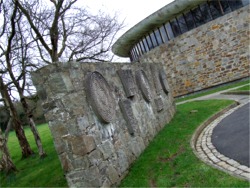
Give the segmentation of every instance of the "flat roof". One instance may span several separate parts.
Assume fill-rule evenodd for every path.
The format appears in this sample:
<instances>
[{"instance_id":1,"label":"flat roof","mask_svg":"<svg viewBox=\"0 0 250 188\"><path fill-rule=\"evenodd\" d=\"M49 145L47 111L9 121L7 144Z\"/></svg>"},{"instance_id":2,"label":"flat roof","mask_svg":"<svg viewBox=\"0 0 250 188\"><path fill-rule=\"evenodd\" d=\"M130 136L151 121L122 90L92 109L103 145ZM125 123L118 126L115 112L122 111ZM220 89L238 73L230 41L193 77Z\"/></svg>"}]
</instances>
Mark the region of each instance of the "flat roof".
<instances>
[{"instance_id":1,"label":"flat roof","mask_svg":"<svg viewBox=\"0 0 250 188\"><path fill-rule=\"evenodd\" d=\"M203 2L208 1L206 0L176 0L171 3L163 7L157 11L147 17L143 20L138 23L126 32L113 44L112 49L113 53L121 57L129 57L129 53L132 48L140 39L159 26L160 26L170 20L176 16L178 16L180 12L185 12L183 11L188 10Z\"/></svg>"}]
</instances>

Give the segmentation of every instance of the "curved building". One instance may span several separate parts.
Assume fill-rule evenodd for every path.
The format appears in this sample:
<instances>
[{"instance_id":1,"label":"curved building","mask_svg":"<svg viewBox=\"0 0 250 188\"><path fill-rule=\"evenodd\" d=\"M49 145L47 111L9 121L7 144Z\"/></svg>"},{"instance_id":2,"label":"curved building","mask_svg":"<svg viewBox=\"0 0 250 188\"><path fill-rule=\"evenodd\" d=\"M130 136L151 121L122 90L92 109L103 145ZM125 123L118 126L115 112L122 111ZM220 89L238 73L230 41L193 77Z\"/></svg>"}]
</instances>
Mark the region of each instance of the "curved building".
<instances>
[{"instance_id":1,"label":"curved building","mask_svg":"<svg viewBox=\"0 0 250 188\"><path fill-rule=\"evenodd\" d=\"M249 76L249 17L250 13L249 6L249 0L176 0L147 17L129 30L116 41L112 48L113 52L120 57L130 57L131 62L138 62L143 63L152 62L165 64L168 72L168 80L173 89L174 96L180 96L206 88L247 77Z\"/></svg>"}]
</instances>

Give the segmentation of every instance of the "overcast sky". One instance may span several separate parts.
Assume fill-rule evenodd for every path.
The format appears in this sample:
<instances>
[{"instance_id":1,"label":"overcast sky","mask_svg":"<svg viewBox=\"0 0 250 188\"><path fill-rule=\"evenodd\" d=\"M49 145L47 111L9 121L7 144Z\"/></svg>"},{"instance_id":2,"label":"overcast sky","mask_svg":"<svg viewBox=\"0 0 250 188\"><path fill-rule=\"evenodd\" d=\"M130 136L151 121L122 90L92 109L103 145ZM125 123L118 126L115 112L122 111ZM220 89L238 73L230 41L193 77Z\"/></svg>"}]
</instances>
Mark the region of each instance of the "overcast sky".
<instances>
[{"instance_id":1,"label":"overcast sky","mask_svg":"<svg viewBox=\"0 0 250 188\"><path fill-rule=\"evenodd\" d=\"M119 14L119 18L121 21L124 20L125 27L117 36L119 37L129 29L142 20L159 9L175 0L79 0L78 3L82 4L82 5L87 7L90 11L96 12L100 10L111 13L118 12Z\"/></svg>"}]
</instances>

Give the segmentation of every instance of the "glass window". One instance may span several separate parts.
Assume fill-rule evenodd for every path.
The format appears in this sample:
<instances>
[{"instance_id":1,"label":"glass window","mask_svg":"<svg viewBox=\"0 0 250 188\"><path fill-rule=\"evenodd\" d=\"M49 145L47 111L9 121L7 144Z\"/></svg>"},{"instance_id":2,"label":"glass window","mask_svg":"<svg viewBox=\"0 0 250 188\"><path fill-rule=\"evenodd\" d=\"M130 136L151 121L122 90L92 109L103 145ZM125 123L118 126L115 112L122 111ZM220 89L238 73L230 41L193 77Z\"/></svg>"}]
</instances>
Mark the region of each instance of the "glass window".
<instances>
[{"instance_id":1,"label":"glass window","mask_svg":"<svg viewBox=\"0 0 250 188\"><path fill-rule=\"evenodd\" d=\"M136 61L138 56L136 52L135 48L132 49L134 60Z\"/></svg>"},{"instance_id":2,"label":"glass window","mask_svg":"<svg viewBox=\"0 0 250 188\"><path fill-rule=\"evenodd\" d=\"M143 55L142 54L142 50L139 43L137 43L136 46L139 53L139 56Z\"/></svg>"},{"instance_id":3,"label":"glass window","mask_svg":"<svg viewBox=\"0 0 250 188\"><path fill-rule=\"evenodd\" d=\"M168 36L166 32L166 30L163 24L159 29L163 40L165 44L168 40L169 42Z\"/></svg>"},{"instance_id":4,"label":"glass window","mask_svg":"<svg viewBox=\"0 0 250 188\"><path fill-rule=\"evenodd\" d=\"M172 28L169 22L165 24L165 27L167 31L169 38L170 39L174 38L174 32L173 34Z\"/></svg>"},{"instance_id":5,"label":"glass window","mask_svg":"<svg viewBox=\"0 0 250 188\"><path fill-rule=\"evenodd\" d=\"M139 52L136 46L135 45L134 50L136 58L136 61L140 55L139 56Z\"/></svg>"},{"instance_id":6,"label":"glass window","mask_svg":"<svg viewBox=\"0 0 250 188\"><path fill-rule=\"evenodd\" d=\"M142 38L144 39L142 40L146 51L149 51L149 48L147 43L146 38Z\"/></svg>"},{"instance_id":7,"label":"glass window","mask_svg":"<svg viewBox=\"0 0 250 188\"><path fill-rule=\"evenodd\" d=\"M244 6L245 6L249 4L250 2L249 0L242 0L243 7Z\"/></svg>"},{"instance_id":8,"label":"glass window","mask_svg":"<svg viewBox=\"0 0 250 188\"><path fill-rule=\"evenodd\" d=\"M184 18L185 17L188 29L190 30L196 27L195 23L194 22L193 16L192 16L191 12L186 12L188 13L184 14Z\"/></svg>"},{"instance_id":9,"label":"glass window","mask_svg":"<svg viewBox=\"0 0 250 188\"><path fill-rule=\"evenodd\" d=\"M181 34L181 32L180 28L176 19L174 19L170 21L171 26L175 37L176 37Z\"/></svg>"},{"instance_id":10,"label":"glass window","mask_svg":"<svg viewBox=\"0 0 250 188\"><path fill-rule=\"evenodd\" d=\"M228 1L230 8L231 6L231 10L235 10L243 6L242 1L240 0L230 0Z\"/></svg>"},{"instance_id":11,"label":"glass window","mask_svg":"<svg viewBox=\"0 0 250 188\"><path fill-rule=\"evenodd\" d=\"M155 35L158 45L162 44L163 42L159 29L157 29L154 31Z\"/></svg>"},{"instance_id":12,"label":"glass window","mask_svg":"<svg viewBox=\"0 0 250 188\"><path fill-rule=\"evenodd\" d=\"M207 3L203 3L205 4L200 5L200 9L202 16L203 22L206 23L212 20L212 16L210 12L210 10Z\"/></svg>"},{"instance_id":13,"label":"glass window","mask_svg":"<svg viewBox=\"0 0 250 188\"><path fill-rule=\"evenodd\" d=\"M220 4L223 11L223 14L225 14L232 11L231 10L231 9L229 5L227 0L223 0L219 2L221 3Z\"/></svg>"},{"instance_id":14,"label":"glass window","mask_svg":"<svg viewBox=\"0 0 250 188\"><path fill-rule=\"evenodd\" d=\"M152 41L153 45L153 47L154 47L158 46L155 35L154 36L154 32L152 32L151 34L150 32L150 37Z\"/></svg>"},{"instance_id":15,"label":"glass window","mask_svg":"<svg viewBox=\"0 0 250 188\"><path fill-rule=\"evenodd\" d=\"M199 7L196 8L192 10L191 11L192 14L195 22L196 26L199 26L205 23L203 19L203 17L201 13L201 11Z\"/></svg>"},{"instance_id":16,"label":"glass window","mask_svg":"<svg viewBox=\"0 0 250 188\"><path fill-rule=\"evenodd\" d=\"M177 18L179 25L180 28L182 33L189 31L188 30L188 29L185 19L183 15L181 15L181 16Z\"/></svg>"},{"instance_id":17,"label":"glass window","mask_svg":"<svg viewBox=\"0 0 250 188\"><path fill-rule=\"evenodd\" d=\"M132 50L131 50L129 55L130 57L130 61L133 62L134 60L134 58Z\"/></svg>"},{"instance_id":18,"label":"glass window","mask_svg":"<svg viewBox=\"0 0 250 188\"><path fill-rule=\"evenodd\" d=\"M210 1L208 2L211 14L214 20L215 19L219 17L223 15L222 14L220 6L218 2L219 1Z\"/></svg>"},{"instance_id":19,"label":"glass window","mask_svg":"<svg viewBox=\"0 0 250 188\"><path fill-rule=\"evenodd\" d=\"M143 55L146 51L145 49L142 41L139 42Z\"/></svg>"},{"instance_id":20,"label":"glass window","mask_svg":"<svg viewBox=\"0 0 250 188\"><path fill-rule=\"evenodd\" d=\"M153 47L153 43L152 45L151 38L148 36L150 35L146 36L146 42L147 40L149 50L151 50Z\"/></svg>"}]
</instances>

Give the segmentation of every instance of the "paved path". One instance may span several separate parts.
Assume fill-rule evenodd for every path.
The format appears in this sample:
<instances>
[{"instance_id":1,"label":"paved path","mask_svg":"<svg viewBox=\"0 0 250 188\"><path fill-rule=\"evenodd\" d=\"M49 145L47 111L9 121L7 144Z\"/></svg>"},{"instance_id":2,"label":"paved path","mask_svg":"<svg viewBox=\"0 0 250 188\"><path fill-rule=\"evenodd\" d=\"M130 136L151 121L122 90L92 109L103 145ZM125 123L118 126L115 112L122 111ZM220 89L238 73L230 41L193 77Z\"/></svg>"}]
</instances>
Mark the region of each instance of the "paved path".
<instances>
[{"instance_id":1,"label":"paved path","mask_svg":"<svg viewBox=\"0 0 250 188\"><path fill-rule=\"evenodd\" d=\"M177 105L192 101L199 100L218 99L225 99L234 100L242 104L245 104L249 102L249 96L247 95L226 95L222 93L239 88L244 86L246 85L241 85L243 86L234 87L236 88L231 88L226 90L220 91L215 93L200 97L184 101L176 103ZM245 84L248 85L250 84Z\"/></svg>"},{"instance_id":2,"label":"paved path","mask_svg":"<svg viewBox=\"0 0 250 188\"><path fill-rule=\"evenodd\" d=\"M241 86L222 91L212 94L178 103L176 104L178 105L186 102L198 100L219 99L225 99L234 100L240 103L241 105L228 111L221 116L216 119L206 126L201 133L196 132L198 138L193 147L195 153L200 159L216 168L226 172L230 174L250 181L249 154L249 95L227 95L223 94L224 92L236 89L243 86Z\"/></svg>"},{"instance_id":3,"label":"paved path","mask_svg":"<svg viewBox=\"0 0 250 188\"><path fill-rule=\"evenodd\" d=\"M222 153L213 145L211 137L212 137L214 129L222 120L231 114L242 106L241 104L240 106L231 109L213 121L207 126L203 129L193 147L194 148L194 152L201 160L210 165L225 172L237 177L250 181L250 168L226 156Z\"/></svg>"},{"instance_id":4,"label":"paved path","mask_svg":"<svg viewBox=\"0 0 250 188\"><path fill-rule=\"evenodd\" d=\"M235 111L230 115L226 117L214 128L212 136L212 142L213 144L219 152L228 157L246 166L250 167L249 160L249 125L249 103L248 103L243 106Z\"/></svg>"}]
</instances>

